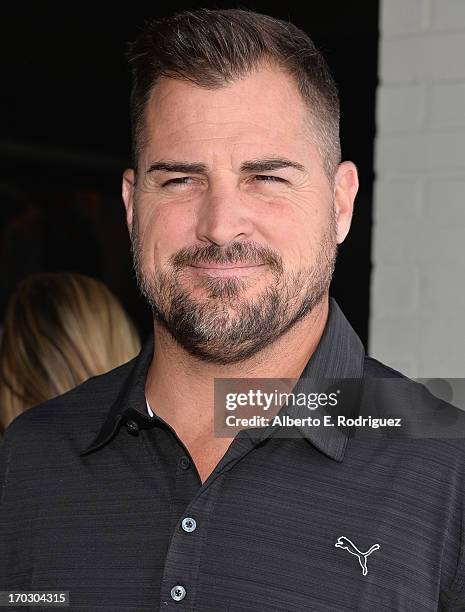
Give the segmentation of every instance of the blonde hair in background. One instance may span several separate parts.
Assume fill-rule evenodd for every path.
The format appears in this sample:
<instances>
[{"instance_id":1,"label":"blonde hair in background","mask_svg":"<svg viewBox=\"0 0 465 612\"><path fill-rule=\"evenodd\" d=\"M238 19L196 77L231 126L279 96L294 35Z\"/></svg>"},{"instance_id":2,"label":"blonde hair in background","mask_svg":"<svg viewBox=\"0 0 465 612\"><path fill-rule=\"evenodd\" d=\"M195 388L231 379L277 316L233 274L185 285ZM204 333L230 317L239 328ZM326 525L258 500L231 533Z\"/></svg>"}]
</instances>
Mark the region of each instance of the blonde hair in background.
<instances>
[{"instance_id":1,"label":"blonde hair in background","mask_svg":"<svg viewBox=\"0 0 465 612\"><path fill-rule=\"evenodd\" d=\"M89 378L106 372L128 361L137 355L141 348L139 336L133 324L118 301L104 284L96 279L77 273L64 272L35 274L22 280L7 303L0 346L0 431L5 429L14 418L28 408L66 392Z\"/></svg>"}]
</instances>

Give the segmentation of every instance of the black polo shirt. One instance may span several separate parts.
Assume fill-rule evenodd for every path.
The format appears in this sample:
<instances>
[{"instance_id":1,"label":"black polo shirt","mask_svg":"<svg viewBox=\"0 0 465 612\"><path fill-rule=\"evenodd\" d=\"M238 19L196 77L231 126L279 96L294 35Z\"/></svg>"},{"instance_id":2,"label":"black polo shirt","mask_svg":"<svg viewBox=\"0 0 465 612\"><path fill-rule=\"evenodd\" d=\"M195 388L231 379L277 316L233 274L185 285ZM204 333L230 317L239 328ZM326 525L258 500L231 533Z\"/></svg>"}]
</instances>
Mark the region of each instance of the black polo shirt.
<instances>
[{"instance_id":1,"label":"black polo shirt","mask_svg":"<svg viewBox=\"0 0 465 612\"><path fill-rule=\"evenodd\" d=\"M294 438L275 437L273 428L263 428L259 435L243 429L203 485L186 448L169 425L157 416L148 416L144 393L147 370L153 354L153 336L148 338L138 358L18 416L7 430L1 450L0 561L0 590L69 590L71 611L97 611L192 610L208 612L233 611L408 611L465 610L465 451L461 439L359 439L350 437L342 427L298 428L300 435ZM355 378L401 376L396 372L365 356L362 344L333 299L323 337L301 377Z\"/></svg>"}]
</instances>

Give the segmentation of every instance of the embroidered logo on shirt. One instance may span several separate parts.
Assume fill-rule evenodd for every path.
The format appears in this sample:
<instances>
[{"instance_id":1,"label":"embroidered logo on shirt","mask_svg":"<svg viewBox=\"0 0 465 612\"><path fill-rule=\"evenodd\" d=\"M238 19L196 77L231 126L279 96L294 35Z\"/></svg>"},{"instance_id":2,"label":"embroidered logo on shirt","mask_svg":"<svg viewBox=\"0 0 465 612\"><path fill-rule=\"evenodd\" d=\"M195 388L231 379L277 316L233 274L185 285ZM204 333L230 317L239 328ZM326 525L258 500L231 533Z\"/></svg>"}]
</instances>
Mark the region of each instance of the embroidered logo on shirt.
<instances>
[{"instance_id":1,"label":"embroidered logo on shirt","mask_svg":"<svg viewBox=\"0 0 465 612\"><path fill-rule=\"evenodd\" d=\"M362 569L362 573L365 577L368 573L367 564L367 558L371 553L380 548L380 544L373 544L368 551L364 553L359 550L347 537L343 536L338 538L335 547L347 550L350 554L357 556Z\"/></svg>"}]
</instances>

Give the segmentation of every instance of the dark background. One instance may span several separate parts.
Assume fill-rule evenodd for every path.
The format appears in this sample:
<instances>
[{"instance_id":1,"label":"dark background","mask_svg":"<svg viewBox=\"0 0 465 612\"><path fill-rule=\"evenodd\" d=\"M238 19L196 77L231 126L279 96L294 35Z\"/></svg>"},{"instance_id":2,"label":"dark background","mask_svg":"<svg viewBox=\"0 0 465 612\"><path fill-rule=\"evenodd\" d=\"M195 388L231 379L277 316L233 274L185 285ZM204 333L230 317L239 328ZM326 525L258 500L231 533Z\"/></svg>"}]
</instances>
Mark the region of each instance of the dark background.
<instances>
[{"instance_id":1,"label":"dark background","mask_svg":"<svg viewBox=\"0 0 465 612\"><path fill-rule=\"evenodd\" d=\"M67 270L79 271L103 280L119 298L136 323L143 336L151 329L149 309L138 293L133 272L120 189L122 171L129 163L129 128L128 111L129 77L124 56L127 41L134 39L146 18L198 6L217 8L246 7L291 21L308 32L327 59L338 83L341 97L341 136L344 159L352 159L359 169L360 185L351 232L340 250L331 291L365 344L368 330L373 179L373 155L375 90L377 83L378 6L377 0L348 2L329 0L322 2L273 4L261 2L172 3L166 9L152 2L134 2L120 9L115 5L87 5L68 3L54 6L41 3L13 5L3 15L1 27L1 70L2 76L0 158L0 319L3 315L6 299L21 277L33 272Z\"/></svg>"}]
</instances>

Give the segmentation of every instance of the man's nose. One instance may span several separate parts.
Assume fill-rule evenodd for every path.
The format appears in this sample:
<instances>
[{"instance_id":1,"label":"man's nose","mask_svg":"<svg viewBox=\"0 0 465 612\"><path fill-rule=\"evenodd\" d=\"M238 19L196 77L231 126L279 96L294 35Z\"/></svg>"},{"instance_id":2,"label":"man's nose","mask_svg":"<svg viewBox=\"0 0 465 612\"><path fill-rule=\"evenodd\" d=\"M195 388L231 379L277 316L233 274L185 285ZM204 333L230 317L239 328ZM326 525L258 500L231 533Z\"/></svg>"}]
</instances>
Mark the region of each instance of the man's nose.
<instances>
[{"instance_id":1,"label":"man's nose","mask_svg":"<svg viewBox=\"0 0 465 612\"><path fill-rule=\"evenodd\" d=\"M197 238L202 241L207 241L221 246L238 239L247 239L252 235L254 226L243 194L233 187L225 188L224 186L220 189L209 189L203 200L198 217L196 230Z\"/></svg>"}]
</instances>

